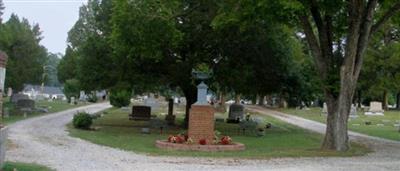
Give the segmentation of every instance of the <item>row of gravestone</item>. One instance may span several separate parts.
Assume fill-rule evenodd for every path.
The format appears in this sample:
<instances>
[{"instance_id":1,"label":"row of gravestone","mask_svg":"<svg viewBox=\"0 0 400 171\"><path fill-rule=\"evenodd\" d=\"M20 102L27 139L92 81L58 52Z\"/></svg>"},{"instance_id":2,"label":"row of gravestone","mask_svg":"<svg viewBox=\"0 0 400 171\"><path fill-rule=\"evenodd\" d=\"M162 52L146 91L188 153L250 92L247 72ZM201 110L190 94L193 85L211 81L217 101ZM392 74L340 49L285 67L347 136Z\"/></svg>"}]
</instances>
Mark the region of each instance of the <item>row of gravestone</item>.
<instances>
[{"instance_id":1,"label":"row of gravestone","mask_svg":"<svg viewBox=\"0 0 400 171\"><path fill-rule=\"evenodd\" d=\"M29 96L22 94L14 94L10 97L10 101L15 105L15 112L19 113L20 114L25 114L30 113L34 111L42 112L43 113L47 113L48 111L48 109L43 107L44 108L36 108L35 105L35 101L29 98ZM5 110L4 115L7 116L9 115L8 110Z\"/></svg>"},{"instance_id":2,"label":"row of gravestone","mask_svg":"<svg viewBox=\"0 0 400 171\"><path fill-rule=\"evenodd\" d=\"M377 116L383 116L384 114L384 110L382 108L382 103L380 102L370 102L370 106L366 112L363 114L368 115ZM351 106L350 115L348 116L353 117L357 117L357 108L353 103ZM322 112L323 114L327 114L328 113L327 108L327 104L325 103L324 102Z\"/></svg>"}]
</instances>

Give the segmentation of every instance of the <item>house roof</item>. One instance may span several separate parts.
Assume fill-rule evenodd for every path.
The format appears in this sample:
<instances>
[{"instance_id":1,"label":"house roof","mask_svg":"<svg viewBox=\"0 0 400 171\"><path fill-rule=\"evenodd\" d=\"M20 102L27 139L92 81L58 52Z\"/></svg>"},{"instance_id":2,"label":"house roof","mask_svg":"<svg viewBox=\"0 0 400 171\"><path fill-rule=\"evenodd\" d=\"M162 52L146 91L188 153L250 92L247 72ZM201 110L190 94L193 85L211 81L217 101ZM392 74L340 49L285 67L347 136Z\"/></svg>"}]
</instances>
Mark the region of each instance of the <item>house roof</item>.
<instances>
[{"instance_id":1,"label":"house roof","mask_svg":"<svg viewBox=\"0 0 400 171\"><path fill-rule=\"evenodd\" d=\"M48 86L44 86L43 93L46 94L51 94L49 95L58 94L64 94L61 88L62 87L54 87ZM23 92L24 91L31 91L33 89L36 91L41 92L42 88L40 85L33 85L27 84L25 85L24 86Z\"/></svg>"}]
</instances>

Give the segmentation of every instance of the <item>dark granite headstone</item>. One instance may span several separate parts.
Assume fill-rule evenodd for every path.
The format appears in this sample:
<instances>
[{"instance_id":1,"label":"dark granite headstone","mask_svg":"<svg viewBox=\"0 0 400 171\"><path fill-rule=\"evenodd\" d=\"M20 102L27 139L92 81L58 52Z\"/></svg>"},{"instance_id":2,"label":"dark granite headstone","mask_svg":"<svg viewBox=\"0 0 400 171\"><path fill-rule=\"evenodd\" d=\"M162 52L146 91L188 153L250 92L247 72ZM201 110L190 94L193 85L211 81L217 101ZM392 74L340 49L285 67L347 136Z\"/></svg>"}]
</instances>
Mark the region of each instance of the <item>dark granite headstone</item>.
<instances>
[{"instance_id":1,"label":"dark granite headstone","mask_svg":"<svg viewBox=\"0 0 400 171\"><path fill-rule=\"evenodd\" d=\"M147 106L132 106L132 112L129 116L129 119L132 120L150 120L151 118L151 107Z\"/></svg>"},{"instance_id":2,"label":"dark granite headstone","mask_svg":"<svg viewBox=\"0 0 400 171\"><path fill-rule=\"evenodd\" d=\"M10 99L12 103L17 104L18 101L24 99L29 99L29 96L28 96L24 94L13 94Z\"/></svg>"},{"instance_id":3,"label":"dark granite headstone","mask_svg":"<svg viewBox=\"0 0 400 171\"><path fill-rule=\"evenodd\" d=\"M228 123L230 121L234 121L243 120L244 116L244 106L239 104L232 104L229 108L229 115L227 121L228 119Z\"/></svg>"},{"instance_id":4,"label":"dark granite headstone","mask_svg":"<svg viewBox=\"0 0 400 171\"><path fill-rule=\"evenodd\" d=\"M28 109L33 110L35 107L35 101L30 99L21 99L17 101L17 109Z\"/></svg>"}]
</instances>

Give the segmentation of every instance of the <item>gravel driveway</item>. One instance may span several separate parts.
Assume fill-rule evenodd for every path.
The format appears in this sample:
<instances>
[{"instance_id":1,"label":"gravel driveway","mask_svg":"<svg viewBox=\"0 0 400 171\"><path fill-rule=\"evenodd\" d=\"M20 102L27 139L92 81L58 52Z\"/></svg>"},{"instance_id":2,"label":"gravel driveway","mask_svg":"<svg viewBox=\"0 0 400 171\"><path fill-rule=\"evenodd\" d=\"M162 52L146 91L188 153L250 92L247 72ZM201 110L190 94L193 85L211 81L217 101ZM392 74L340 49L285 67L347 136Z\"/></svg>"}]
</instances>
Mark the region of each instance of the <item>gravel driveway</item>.
<instances>
[{"instance_id":1,"label":"gravel driveway","mask_svg":"<svg viewBox=\"0 0 400 171\"><path fill-rule=\"evenodd\" d=\"M9 139L13 142L9 146L7 153L7 161L15 161L42 164L61 171L100 171L105 170L109 171L140 170L189 170L193 171L218 170L235 170L239 171L248 170L276 170L281 171L302 170L306 171L321 170L327 171L340 170L344 170L349 171L354 170L399 170L400 166L400 143L383 141L366 137L362 137L358 138L377 151L366 156L341 158L337 157L325 158L316 157L314 158L281 158L266 160L257 160L194 158L186 157L182 158L172 157L160 157L148 156L111 148L94 144L89 142L68 136L65 125L71 121L73 114L77 111L97 112L110 107L110 104L101 103L69 110L18 122L9 127ZM258 109L267 113L271 112L263 109Z\"/></svg>"}]
</instances>

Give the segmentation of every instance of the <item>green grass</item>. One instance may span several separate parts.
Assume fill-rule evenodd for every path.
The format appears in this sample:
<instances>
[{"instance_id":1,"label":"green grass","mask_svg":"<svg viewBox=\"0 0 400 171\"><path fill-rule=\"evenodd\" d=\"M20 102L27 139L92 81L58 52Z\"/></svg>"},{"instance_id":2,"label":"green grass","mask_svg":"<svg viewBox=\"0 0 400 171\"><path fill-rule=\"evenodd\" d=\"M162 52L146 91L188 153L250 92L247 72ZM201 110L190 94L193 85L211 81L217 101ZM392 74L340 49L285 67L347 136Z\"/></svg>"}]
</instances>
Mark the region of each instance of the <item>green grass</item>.
<instances>
[{"instance_id":1,"label":"green grass","mask_svg":"<svg viewBox=\"0 0 400 171\"><path fill-rule=\"evenodd\" d=\"M270 117L264 117L266 121L272 123L273 128L268 129L264 137L257 137L252 134L248 133L244 135L238 131L239 126L235 124L230 124L217 122L216 126L216 130L220 131L223 135L228 135L232 137L234 141L242 143L246 145L246 151L228 152L195 152L166 150L155 148L155 141L167 139L169 134L176 134L185 131L176 127L168 129L166 133L160 135L159 130L153 128L151 134L140 134L141 127L147 127L148 123L143 121L141 122L128 120L128 114L118 109L113 108L108 110L106 115L94 121L94 126L98 129L94 131L78 130L69 125L69 129L70 135L76 137L84 139L94 143L150 155L192 156L199 157L222 157L245 158L261 158L284 157L326 156L346 156L363 155L370 151L362 146L354 143L352 150L345 152L323 151L319 149L322 139L322 135L310 132L292 125L287 124ZM182 120L182 115L177 117Z\"/></svg>"},{"instance_id":2,"label":"green grass","mask_svg":"<svg viewBox=\"0 0 400 171\"><path fill-rule=\"evenodd\" d=\"M47 167L35 164L14 162L6 162L3 168L3 171L14 171L14 169L18 170L19 171L51 171L53 170Z\"/></svg>"},{"instance_id":3,"label":"green grass","mask_svg":"<svg viewBox=\"0 0 400 171\"><path fill-rule=\"evenodd\" d=\"M350 118L348 125L349 129L353 131L362 133L373 136L389 139L393 140L400 141L400 133L398 130L399 128L394 126L395 123L400 124L400 111L388 111L384 112L384 116L367 116L363 114L360 110L357 118ZM309 110L298 110L292 108L288 109L281 109L282 112L293 115L316 121L323 123L326 123L326 116L321 114L323 109L319 108L312 108ZM366 125L365 122L369 122L373 123L370 125ZM377 124L382 124L385 126L377 126Z\"/></svg>"},{"instance_id":4,"label":"green grass","mask_svg":"<svg viewBox=\"0 0 400 171\"><path fill-rule=\"evenodd\" d=\"M9 117L7 118L1 118L0 116L0 123L8 125L24 119L30 118L47 114L61 111L81 106L85 104L71 105L65 101L54 101L50 102L45 100L39 101L35 101L35 105L36 107L47 106L49 111L48 113L44 113L34 112L30 114L28 114L26 118L21 114L17 114L14 109L14 104L9 101L9 98L4 98L3 101L3 108L8 108L9 110Z\"/></svg>"}]
</instances>

